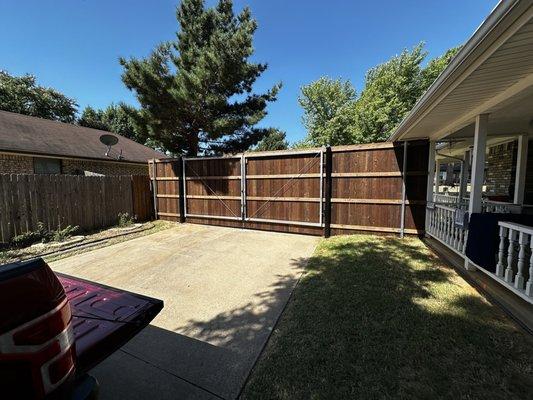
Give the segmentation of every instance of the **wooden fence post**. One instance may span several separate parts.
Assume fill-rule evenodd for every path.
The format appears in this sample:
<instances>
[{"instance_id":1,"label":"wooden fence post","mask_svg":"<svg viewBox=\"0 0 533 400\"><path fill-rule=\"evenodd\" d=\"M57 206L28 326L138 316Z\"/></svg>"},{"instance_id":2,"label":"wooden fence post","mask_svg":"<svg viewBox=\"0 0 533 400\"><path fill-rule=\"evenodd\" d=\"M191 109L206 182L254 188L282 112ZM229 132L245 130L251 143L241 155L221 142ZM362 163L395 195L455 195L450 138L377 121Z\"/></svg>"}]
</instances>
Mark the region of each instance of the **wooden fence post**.
<instances>
[{"instance_id":1,"label":"wooden fence post","mask_svg":"<svg viewBox=\"0 0 533 400\"><path fill-rule=\"evenodd\" d=\"M186 183L184 179L185 174L183 161L181 155L178 160L178 187L179 199L178 197L179 203L179 219L180 223L186 223L185 212L185 185Z\"/></svg>"},{"instance_id":2,"label":"wooden fence post","mask_svg":"<svg viewBox=\"0 0 533 400\"><path fill-rule=\"evenodd\" d=\"M331 147L327 145L325 153L325 188L324 193L325 197L324 208L324 237L326 238L330 237L331 233L331 208L332 186L332 154Z\"/></svg>"}]
</instances>

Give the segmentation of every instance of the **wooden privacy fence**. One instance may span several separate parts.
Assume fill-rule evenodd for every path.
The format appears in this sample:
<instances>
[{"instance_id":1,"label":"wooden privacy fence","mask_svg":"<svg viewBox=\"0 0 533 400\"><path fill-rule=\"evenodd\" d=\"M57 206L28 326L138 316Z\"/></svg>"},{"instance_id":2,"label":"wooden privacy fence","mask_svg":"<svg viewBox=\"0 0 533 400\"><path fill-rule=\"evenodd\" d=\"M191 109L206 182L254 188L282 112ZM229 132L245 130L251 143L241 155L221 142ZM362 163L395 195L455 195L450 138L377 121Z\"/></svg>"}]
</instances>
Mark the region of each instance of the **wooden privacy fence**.
<instances>
[{"instance_id":1,"label":"wooden privacy fence","mask_svg":"<svg viewBox=\"0 0 533 400\"><path fill-rule=\"evenodd\" d=\"M0 174L0 242L7 242L16 235L35 230L39 222L43 223L47 229L53 230L70 225L77 225L84 230L92 230L116 224L119 212L127 212L142 220L150 219L153 214L153 207L148 176L97 176Z\"/></svg>"},{"instance_id":2,"label":"wooden privacy fence","mask_svg":"<svg viewBox=\"0 0 533 400\"><path fill-rule=\"evenodd\" d=\"M154 160L149 162L153 191L155 211L158 218L177 221L319 235L342 234L357 231L418 234L423 233L425 217L425 202L428 168L428 146L426 140L400 143L384 143L301 150L242 154L235 156L201 158L203 157Z\"/></svg>"}]
</instances>

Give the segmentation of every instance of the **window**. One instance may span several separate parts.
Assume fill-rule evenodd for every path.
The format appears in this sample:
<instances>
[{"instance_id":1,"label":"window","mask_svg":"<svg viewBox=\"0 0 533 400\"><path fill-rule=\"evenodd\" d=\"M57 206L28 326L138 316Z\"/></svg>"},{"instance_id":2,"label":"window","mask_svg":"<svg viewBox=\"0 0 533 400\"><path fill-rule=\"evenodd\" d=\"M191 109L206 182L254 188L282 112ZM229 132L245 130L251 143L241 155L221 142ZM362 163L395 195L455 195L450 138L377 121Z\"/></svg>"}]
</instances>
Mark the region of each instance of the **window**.
<instances>
[{"instance_id":1,"label":"window","mask_svg":"<svg viewBox=\"0 0 533 400\"><path fill-rule=\"evenodd\" d=\"M33 158L34 170L34 174L61 174L61 159L41 158Z\"/></svg>"}]
</instances>

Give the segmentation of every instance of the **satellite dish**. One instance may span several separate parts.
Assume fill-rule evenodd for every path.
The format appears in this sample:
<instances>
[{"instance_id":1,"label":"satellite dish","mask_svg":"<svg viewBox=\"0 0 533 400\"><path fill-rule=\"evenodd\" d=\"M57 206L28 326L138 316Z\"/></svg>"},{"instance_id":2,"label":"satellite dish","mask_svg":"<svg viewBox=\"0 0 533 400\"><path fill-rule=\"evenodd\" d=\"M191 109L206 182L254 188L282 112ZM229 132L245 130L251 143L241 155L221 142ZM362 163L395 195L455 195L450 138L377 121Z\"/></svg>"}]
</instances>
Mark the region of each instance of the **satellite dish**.
<instances>
[{"instance_id":1,"label":"satellite dish","mask_svg":"<svg viewBox=\"0 0 533 400\"><path fill-rule=\"evenodd\" d=\"M112 146L118 143L118 139L116 136L109 134L104 134L100 136L100 140L104 145L108 146Z\"/></svg>"},{"instance_id":2,"label":"satellite dish","mask_svg":"<svg viewBox=\"0 0 533 400\"><path fill-rule=\"evenodd\" d=\"M118 143L118 139L116 136L109 134L102 134L99 139L101 143L107 146L107 150L104 156L108 156L112 146Z\"/></svg>"}]
</instances>

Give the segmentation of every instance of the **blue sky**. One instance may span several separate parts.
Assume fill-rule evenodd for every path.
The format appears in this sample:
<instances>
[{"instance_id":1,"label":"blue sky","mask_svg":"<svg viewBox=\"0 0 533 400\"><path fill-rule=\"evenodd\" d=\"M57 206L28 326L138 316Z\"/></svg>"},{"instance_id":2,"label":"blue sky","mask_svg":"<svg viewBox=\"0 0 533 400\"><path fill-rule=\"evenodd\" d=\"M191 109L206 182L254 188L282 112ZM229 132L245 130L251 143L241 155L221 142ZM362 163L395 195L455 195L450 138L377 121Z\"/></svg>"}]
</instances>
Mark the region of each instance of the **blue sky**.
<instances>
[{"instance_id":1,"label":"blue sky","mask_svg":"<svg viewBox=\"0 0 533 400\"><path fill-rule=\"evenodd\" d=\"M369 68L424 40L430 57L439 55L449 48L463 43L475 30L496 4L496 0L397 0L393 1L317 0L233 0L237 10L248 4L259 25L255 38L255 60L269 63L269 68L256 84L257 91L264 90L280 80L284 85L277 102L269 105L269 114L261 125L278 127L286 131L290 141L300 140L306 133L301 121L302 112L297 101L300 87L322 76L349 78L360 92L365 73ZM87 105L103 108L112 102L124 101L136 105L134 96L125 88L120 79L121 68L117 61L119 56L145 57L158 42L172 39L178 28L174 12L178 0L2 0L0 6L0 68L17 75L31 73L36 75L40 84L53 87L76 99L81 109ZM216 1L208 0L211 6Z\"/></svg>"}]
</instances>

